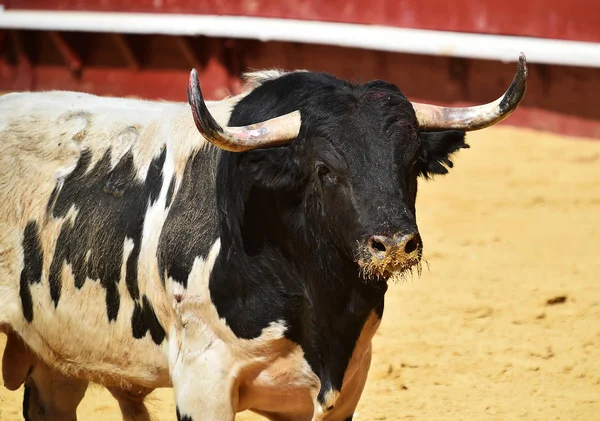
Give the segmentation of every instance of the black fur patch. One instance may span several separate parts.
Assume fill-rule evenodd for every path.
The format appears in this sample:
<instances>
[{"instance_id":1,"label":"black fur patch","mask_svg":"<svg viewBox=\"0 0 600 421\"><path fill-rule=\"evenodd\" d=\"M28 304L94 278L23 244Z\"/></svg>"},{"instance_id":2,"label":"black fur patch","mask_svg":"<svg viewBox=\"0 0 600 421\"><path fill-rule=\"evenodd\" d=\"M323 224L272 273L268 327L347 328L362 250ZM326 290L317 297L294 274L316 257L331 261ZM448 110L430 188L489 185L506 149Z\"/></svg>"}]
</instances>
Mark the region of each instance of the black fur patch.
<instances>
[{"instance_id":1,"label":"black fur patch","mask_svg":"<svg viewBox=\"0 0 600 421\"><path fill-rule=\"evenodd\" d=\"M129 185L133 184L135 175L135 171L133 155L131 151L128 151L121 159L110 173L107 181L103 190L107 193L112 194L116 197L121 197Z\"/></svg>"},{"instance_id":2,"label":"black fur patch","mask_svg":"<svg viewBox=\"0 0 600 421\"><path fill-rule=\"evenodd\" d=\"M174 192L176 182L176 178L174 175L170 183L167 193L165 205L165 208L168 208L170 206Z\"/></svg>"},{"instance_id":3,"label":"black fur patch","mask_svg":"<svg viewBox=\"0 0 600 421\"><path fill-rule=\"evenodd\" d=\"M180 186L171 206L163 227L159 242L157 253L160 274L164 286L166 276L171 277L186 288L189 275L196 257L206 257L218 236L217 215L215 193L216 188L214 173L216 162L220 152L214 148L207 148L188 159Z\"/></svg>"},{"instance_id":4,"label":"black fur patch","mask_svg":"<svg viewBox=\"0 0 600 421\"><path fill-rule=\"evenodd\" d=\"M220 315L239 338L257 338L272 321L283 320L287 326L286 337L300 345L309 364L322 382L318 399L323 403L327 390L341 390L344 376L358 338L367 319L373 311L381 317L386 284L366 285L353 256L335 236L348 231L355 212L344 204L352 190L338 190L333 196L342 206L332 206L336 219L328 219L323 213L324 204L320 196L324 182L317 177L317 165L322 156L328 157L331 170L330 179L339 180L352 170L364 195L359 201L366 209L389 209L390 215L373 211L372 215L388 226L399 227L402 223L403 206L410 208L408 194L403 198L399 192L406 188L403 180L410 176L416 181L417 171L408 172L406 162L418 153L416 122L409 103L395 87L378 81L362 87L349 84L327 75L306 72L293 74L266 82L238 103L232 113L229 126L239 126L252 124L297 110L301 112L303 124L298 139L286 147L252 151L245 153L222 153L217 172L217 200L221 251L213 268L209 285L212 299ZM358 238L352 237L346 242L353 247ZM414 222L408 221L407 226L414 228Z\"/></svg>"},{"instance_id":5,"label":"black fur patch","mask_svg":"<svg viewBox=\"0 0 600 421\"><path fill-rule=\"evenodd\" d=\"M266 81L234 106L228 126L241 126L253 124L299 110L303 119L298 138L287 146L261 149L242 153L217 152L211 147L191 158L187 163L181 187L173 201L160 238L158 257L161 277L170 276L185 287L195 258L205 257L217 237L221 238L221 249L211 273L209 284L211 299L220 315L239 339L257 338L270 323L280 320L285 321L287 338L299 344L309 365L322 382L318 399L323 403L327 390L340 390L351 357L364 325L371 313L382 316L387 283L366 281L356 262L356 244L374 235L392 235L417 232L415 207L418 175L443 171L450 154L464 145L464 133L419 136L417 121L410 101L393 85L380 81L358 85L339 80L329 75L310 72L297 72Z\"/></svg>"},{"instance_id":6,"label":"black fur patch","mask_svg":"<svg viewBox=\"0 0 600 421\"><path fill-rule=\"evenodd\" d=\"M87 278L98 281L106 290L106 307L109 321L116 320L120 306L120 298L117 286L119 282L123 256L125 239L133 240L133 248L126 262L126 284L131 297L135 300L139 299L137 268L145 214L149 203L157 200L162 184L162 169L166 156L166 148L151 162L145 182L141 183L135 179L135 170L131 151L127 152L112 170L110 148L91 169L91 154L88 150L83 152L73 172L66 177L51 209L53 218L65 217L73 205L78 212L75 222L65 221L58 238L49 274L51 295L56 306L59 302L62 278L61 276L63 264L70 264L77 288L81 288Z\"/></svg>"},{"instance_id":7,"label":"black fur patch","mask_svg":"<svg viewBox=\"0 0 600 421\"><path fill-rule=\"evenodd\" d=\"M23 314L26 320L30 323L33 319L33 304L30 286L35 283L40 283L42 274L43 256L39 237L38 224L34 221L30 221L26 226L24 231L22 244L24 256L24 266L21 273L20 280L20 296Z\"/></svg>"},{"instance_id":8,"label":"black fur patch","mask_svg":"<svg viewBox=\"0 0 600 421\"><path fill-rule=\"evenodd\" d=\"M31 387L26 384L24 386L23 400L22 409L22 413L24 420L25 421L30 421L29 412L31 393Z\"/></svg>"},{"instance_id":9,"label":"black fur patch","mask_svg":"<svg viewBox=\"0 0 600 421\"><path fill-rule=\"evenodd\" d=\"M162 343L166 335L164 329L157 318L152 305L145 295L142 298L142 304L136 301L132 318L132 333L134 338L139 339L143 338L146 334L149 331L154 342L158 345Z\"/></svg>"},{"instance_id":10,"label":"black fur patch","mask_svg":"<svg viewBox=\"0 0 600 421\"><path fill-rule=\"evenodd\" d=\"M136 301L134 307L131 324L132 324L132 336L137 339L143 338L146 334L148 330L147 326L145 324L144 315L144 311L143 307L140 303Z\"/></svg>"},{"instance_id":11,"label":"black fur patch","mask_svg":"<svg viewBox=\"0 0 600 421\"><path fill-rule=\"evenodd\" d=\"M422 142L420 160L420 174L426 178L430 178L433 174L438 174L442 175L448 173L448 168L452 168L453 164L450 158L454 153L462 148L469 148L469 145L465 143L465 132L456 130L448 130L439 132L425 132L421 133Z\"/></svg>"}]
</instances>

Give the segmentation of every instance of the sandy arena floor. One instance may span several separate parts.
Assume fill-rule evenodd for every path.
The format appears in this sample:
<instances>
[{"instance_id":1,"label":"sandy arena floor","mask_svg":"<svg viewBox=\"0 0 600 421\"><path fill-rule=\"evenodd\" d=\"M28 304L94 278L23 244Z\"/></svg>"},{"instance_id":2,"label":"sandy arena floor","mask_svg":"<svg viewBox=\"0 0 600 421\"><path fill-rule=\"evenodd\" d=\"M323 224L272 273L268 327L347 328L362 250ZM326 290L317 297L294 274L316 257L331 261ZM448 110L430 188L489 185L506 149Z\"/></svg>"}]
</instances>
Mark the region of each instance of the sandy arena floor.
<instances>
[{"instance_id":1,"label":"sandy arena floor","mask_svg":"<svg viewBox=\"0 0 600 421\"><path fill-rule=\"evenodd\" d=\"M374 341L374 358L369 379L355 418L359 420L600 420L600 142L569 139L552 135L503 127L469 134L470 150L460 151L451 174L421 185L418 207L418 219L430 268L409 282L390 286L383 324ZM121 421L116 403L103 388L90 389L79 410L80 421ZM0 387L0 421L20 421L22 391L12 392ZM160 390L149 397L155 421L175 421L175 412L170 390ZM258 419L250 414L241 414L240 420Z\"/></svg>"}]
</instances>

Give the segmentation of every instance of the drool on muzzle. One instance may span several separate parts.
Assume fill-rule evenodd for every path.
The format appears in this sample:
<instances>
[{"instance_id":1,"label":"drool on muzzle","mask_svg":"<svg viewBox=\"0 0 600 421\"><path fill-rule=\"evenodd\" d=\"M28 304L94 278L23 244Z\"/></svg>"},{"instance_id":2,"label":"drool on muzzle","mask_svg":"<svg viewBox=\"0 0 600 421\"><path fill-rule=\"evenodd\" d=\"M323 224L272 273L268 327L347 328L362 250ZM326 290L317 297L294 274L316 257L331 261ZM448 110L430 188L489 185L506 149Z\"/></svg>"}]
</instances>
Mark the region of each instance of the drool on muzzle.
<instances>
[{"instance_id":1,"label":"drool on muzzle","mask_svg":"<svg viewBox=\"0 0 600 421\"><path fill-rule=\"evenodd\" d=\"M420 235L416 232L408 234L397 234L392 236L376 235L371 237L367 240L365 249L363 252L362 257L358 262L364 274L370 277L389 278L402 273L414 266L420 263L422 251L422 244Z\"/></svg>"}]
</instances>

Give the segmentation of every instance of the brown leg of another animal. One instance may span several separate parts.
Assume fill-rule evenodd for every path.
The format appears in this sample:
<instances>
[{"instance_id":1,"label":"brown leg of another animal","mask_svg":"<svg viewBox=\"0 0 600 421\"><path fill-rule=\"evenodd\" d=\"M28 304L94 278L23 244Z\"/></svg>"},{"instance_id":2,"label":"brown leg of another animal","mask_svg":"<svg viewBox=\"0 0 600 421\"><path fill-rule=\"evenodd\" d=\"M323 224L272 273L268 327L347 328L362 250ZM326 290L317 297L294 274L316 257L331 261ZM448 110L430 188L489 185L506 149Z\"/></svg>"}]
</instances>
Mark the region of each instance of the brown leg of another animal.
<instances>
[{"instance_id":1,"label":"brown leg of another animal","mask_svg":"<svg viewBox=\"0 0 600 421\"><path fill-rule=\"evenodd\" d=\"M49 368L43 364L40 363L35 365L30 376L25 383L25 388L23 406L23 416L26 421L77 421L76 411L78 406L85 394L88 384L86 381L66 377L56 371Z\"/></svg>"},{"instance_id":2,"label":"brown leg of another animal","mask_svg":"<svg viewBox=\"0 0 600 421\"><path fill-rule=\"evenodd\" d=\"M150 421L150 416L144 402L145 397L153 390L149 389L141 388L133 390L129 390L114 388L108 388L109 391L118 402L121 410L124 421Z\"/></svg>"},{"instance_id":3,"label":"brown leg of another animal","mask_svg":"<svg viewBox=\"0 0 600 421\"><path fill-rule=\"evenodd\" d=\"M2 361L2 375L5 387L11 391L15 391L25 382L36 359L32 353L19 336L11 330L7 330L7 340Z\"/></svg>"},{"instance_id":4,"label":"brown leg of another animal","mask_svg":"<svg viewBox=\"0 0 600 421\"><path fill-rule=\"evenodd\" d=\"M25 421L35 421L44 419L44 409L41 404L39 395L37 389L32 381L27 381L24 386L24 390L23 405L22 414Z\"/></svg>"}]
</instances>

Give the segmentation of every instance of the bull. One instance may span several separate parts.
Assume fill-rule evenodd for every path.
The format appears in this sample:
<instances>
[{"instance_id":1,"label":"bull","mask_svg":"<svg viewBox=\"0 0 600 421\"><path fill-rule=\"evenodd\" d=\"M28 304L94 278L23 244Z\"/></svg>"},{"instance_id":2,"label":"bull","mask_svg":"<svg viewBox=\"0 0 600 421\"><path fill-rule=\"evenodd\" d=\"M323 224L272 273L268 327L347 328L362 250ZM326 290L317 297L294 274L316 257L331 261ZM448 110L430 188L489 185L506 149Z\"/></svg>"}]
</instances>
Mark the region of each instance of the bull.
<instances>
[{"instance_id":1,"label":"bull","mask_svg":"<svg viewBox=\"0 0 600 421\"><path fill-rule=\"evenodd\" d=\"M236 412L251 410L273 420L351 420L364 387L371 360L371 341L382 319L387 284L420 267L423 243L416 224L417 179L448 173L453 153L467 146L464 132L492 126L513 112L525 94L527 74L525 58L521 55L514 80L502 98L488 104L464 108L449 108L410 102L395 85L380 80L357 85L326 74L305 71L256 73L250 76L250 89L242 95L218 102L204 101L195 70L191 71L187 104L107 98L72 92L20 93L0 97L0 328L8 337L2 366L5 385L11 390L26 384L22 411L27 420L76 420L76 410L90 381L107 387L118 400L125 420L149 420L143 397L156 388L173 387L179 421L234 420Z\"/></svg>"}]
</instances>

